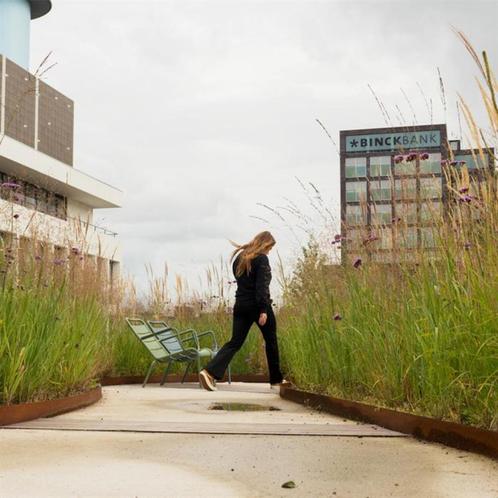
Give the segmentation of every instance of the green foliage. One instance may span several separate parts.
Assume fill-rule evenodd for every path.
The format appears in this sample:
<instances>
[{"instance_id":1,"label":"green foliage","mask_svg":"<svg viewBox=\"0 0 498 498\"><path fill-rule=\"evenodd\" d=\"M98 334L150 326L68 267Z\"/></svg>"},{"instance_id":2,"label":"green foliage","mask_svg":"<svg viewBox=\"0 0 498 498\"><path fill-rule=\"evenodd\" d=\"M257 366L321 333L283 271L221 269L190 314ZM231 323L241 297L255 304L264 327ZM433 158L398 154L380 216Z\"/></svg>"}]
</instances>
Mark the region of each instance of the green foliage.
<instances>
[{"instance_id":1,"label":"green foliage","mask_svg":"<svg viewBox=\"0 0 498 498\"><path fill-rule=\"evenodd\" d=\"M439 251L432 255L419 251L411 263L376 264L365 259L361 267L356 269L347 258L342 266L331 267L325 264L313 244L305 250L287 287L285 306L280 312L281 332L280 341L287 372L300 387L350 399L369 401L376 404L488 428L498 429L498 247L496 243L498 204L496 197L490 197L478 221L471 222L471 213L464 213L470 207L456 205L439 227ZM496 179L489 179L491 187Z\"/></svg>"},{"instance_id":2,"label":"green foliage","mask_svg":"<svg viewBox=\"0 0 498 498\"><path fill-rule=\"evenodd\" d=\"M96 297L90 295L77 297L67 292L64 285L55 285L27 288L20 286L6 285L0 292L0 403L10 403L48 399L88 388L105 368L107 363L106 352L109 348L106 313Z\"/></svg>"}]
</instances>

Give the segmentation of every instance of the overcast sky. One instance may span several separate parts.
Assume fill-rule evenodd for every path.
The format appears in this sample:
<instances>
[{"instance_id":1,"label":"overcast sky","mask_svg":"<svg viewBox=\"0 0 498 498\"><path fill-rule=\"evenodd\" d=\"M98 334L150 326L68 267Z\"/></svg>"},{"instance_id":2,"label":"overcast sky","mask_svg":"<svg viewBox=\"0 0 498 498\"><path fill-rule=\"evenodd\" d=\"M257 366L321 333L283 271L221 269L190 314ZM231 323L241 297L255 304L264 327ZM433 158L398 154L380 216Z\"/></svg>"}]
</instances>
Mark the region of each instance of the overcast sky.
<instances>
[{"instance_id":1,"label":"overcast sky","mask_svg":"<svg viewBox=\"0 0 498 498\"><path fill-rule=\"evenodd\" d=\"M229 253L228 239L245 242L262 229L274 230L281 255L290 262L298 243L284 223L259 205L281 206L292 200L305 212L313 212L295 177L318 186L326 203L339 216L339 158L336 149L314 119L319 118L337 142L339 130L386 126L368 84L372 87L389 112L393 126L398 124L396 104L407 123L430 124L426 101L433 100L433 123L448 122L451 138L458 138L459 129L456 112L457 91L467 99L478 116L483 116L475 85L476 67L451 29L452 25L465 32L478 50L487 49L493 64L497 61L498 2L443 2L221 1L86 1L54 0L51 14L32 23L31 58L32 70L50 50L57 65L47 73L46 81L76 101L75 167L122 189L126 193L123 209L96 211L96 222L119 232L123 247L124 267L143 287L146 262L159 272L166 261L172 274L183 274L195 283L196 277L210 263ZM444 80L448 111L443 110L437 68ZM269 224L250 216L265 218Z\"/></svg>"}]
</instances>

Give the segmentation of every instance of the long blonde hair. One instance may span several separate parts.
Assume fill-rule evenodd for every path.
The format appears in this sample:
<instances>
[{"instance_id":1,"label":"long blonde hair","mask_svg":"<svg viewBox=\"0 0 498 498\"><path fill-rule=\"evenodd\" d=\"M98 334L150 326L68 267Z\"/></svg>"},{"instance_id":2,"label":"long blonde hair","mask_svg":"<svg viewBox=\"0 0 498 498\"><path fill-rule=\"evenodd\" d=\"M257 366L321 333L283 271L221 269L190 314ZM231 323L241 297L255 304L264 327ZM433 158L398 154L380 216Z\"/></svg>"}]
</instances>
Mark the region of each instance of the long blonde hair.
<instances>
[{"instance_id":1,"label":"long blonde hair","mask_svg":"<svg viewBox=\"0 0 498 498\"><path fill-rule=\"evenodd\" d=\"M232 262L237 255L240 255L235 272L235 276L239 277L244 273L249 273L251 269L251 262L258 255L267 253L276 243L275 239L269 231L264 231L257 234L249 243L243 244L238 244L232 241L229 242L236 248L233 252L231 258Z\"/></svg>"}]
</instances>

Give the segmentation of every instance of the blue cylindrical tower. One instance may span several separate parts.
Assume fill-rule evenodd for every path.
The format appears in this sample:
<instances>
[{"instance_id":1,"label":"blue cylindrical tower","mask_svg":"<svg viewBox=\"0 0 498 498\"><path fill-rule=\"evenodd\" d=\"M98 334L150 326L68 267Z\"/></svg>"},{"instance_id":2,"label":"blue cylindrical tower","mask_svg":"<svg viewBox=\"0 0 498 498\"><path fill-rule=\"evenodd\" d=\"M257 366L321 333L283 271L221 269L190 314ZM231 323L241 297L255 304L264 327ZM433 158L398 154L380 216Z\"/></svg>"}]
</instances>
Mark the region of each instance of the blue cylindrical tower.
<instances>
[{"instance_id":1,"label":"blue cylindrical tower","mask_svg":"<svg viewBox=\"0 0 498 498\"><path fill-rule=\"evenodd\" d=\"M0 0L0 53L26 69L29 69L30 23L31 19L35 19L44 15L50 11L51 7L51 0Z\"/></svg>"}]
</instances>

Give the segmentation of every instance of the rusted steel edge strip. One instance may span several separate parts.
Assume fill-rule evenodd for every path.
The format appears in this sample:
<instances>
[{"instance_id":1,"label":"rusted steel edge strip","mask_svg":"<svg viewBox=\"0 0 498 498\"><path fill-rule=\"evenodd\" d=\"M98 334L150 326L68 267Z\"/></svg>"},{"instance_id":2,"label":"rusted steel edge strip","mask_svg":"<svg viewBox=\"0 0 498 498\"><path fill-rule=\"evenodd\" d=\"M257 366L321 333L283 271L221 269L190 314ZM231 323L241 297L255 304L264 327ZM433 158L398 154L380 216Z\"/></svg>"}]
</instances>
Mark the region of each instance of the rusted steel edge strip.
<instances>
[{"instance_id":1,"label":"rusted steel edge strip","mask_svg":"<svg viewBox=\"0 0 498 498\"><path fill-rule=\"evenodd\" d=\"M98 401L102 398L102 388L99 386L86 392L63 398L37 402L6 405L0 405L0 426L29 421L42 417L48 417L57 415L88 406Z\"/></svg>"},{"instance_id":2,"label":"rusted steel edge strip","mask_svg":"<svg viewBox=\"0 0 498 498\"><path fill-rule=\"evenodd\" d=\"M107 376L102 379L101 384L104 386L131 384L140 384L144 381L144 376ZM232 375L232 382L261 383L268 382L268 377L264 374L236 374ZM184 374L171 374L167 376L166 383L176 382L180 382ZM148 383L159 383L162 378L161 373L150 377ZM198 382L198 378L197 374L188 374L184 382ZM229 381L228 380L227 376L223 380L223 382Z\"/></svg>"},{"instance_id":3,"label":"rusted steel edge strip","mask_svg":"<svg viewBox=\"0 0 498 498\"><path fill-rule=\"evenodd\" d=\"M335 398L328 396L303 391L290 387L281 387L280 394L282 398L302 404L337 415L352 419L375 424L399 432L412 435L420 439L439 443L460 449L482 454L494 458L498 458L498 432L454 423L369 405L363 403Z\"/></svg>"}]
</instances>

